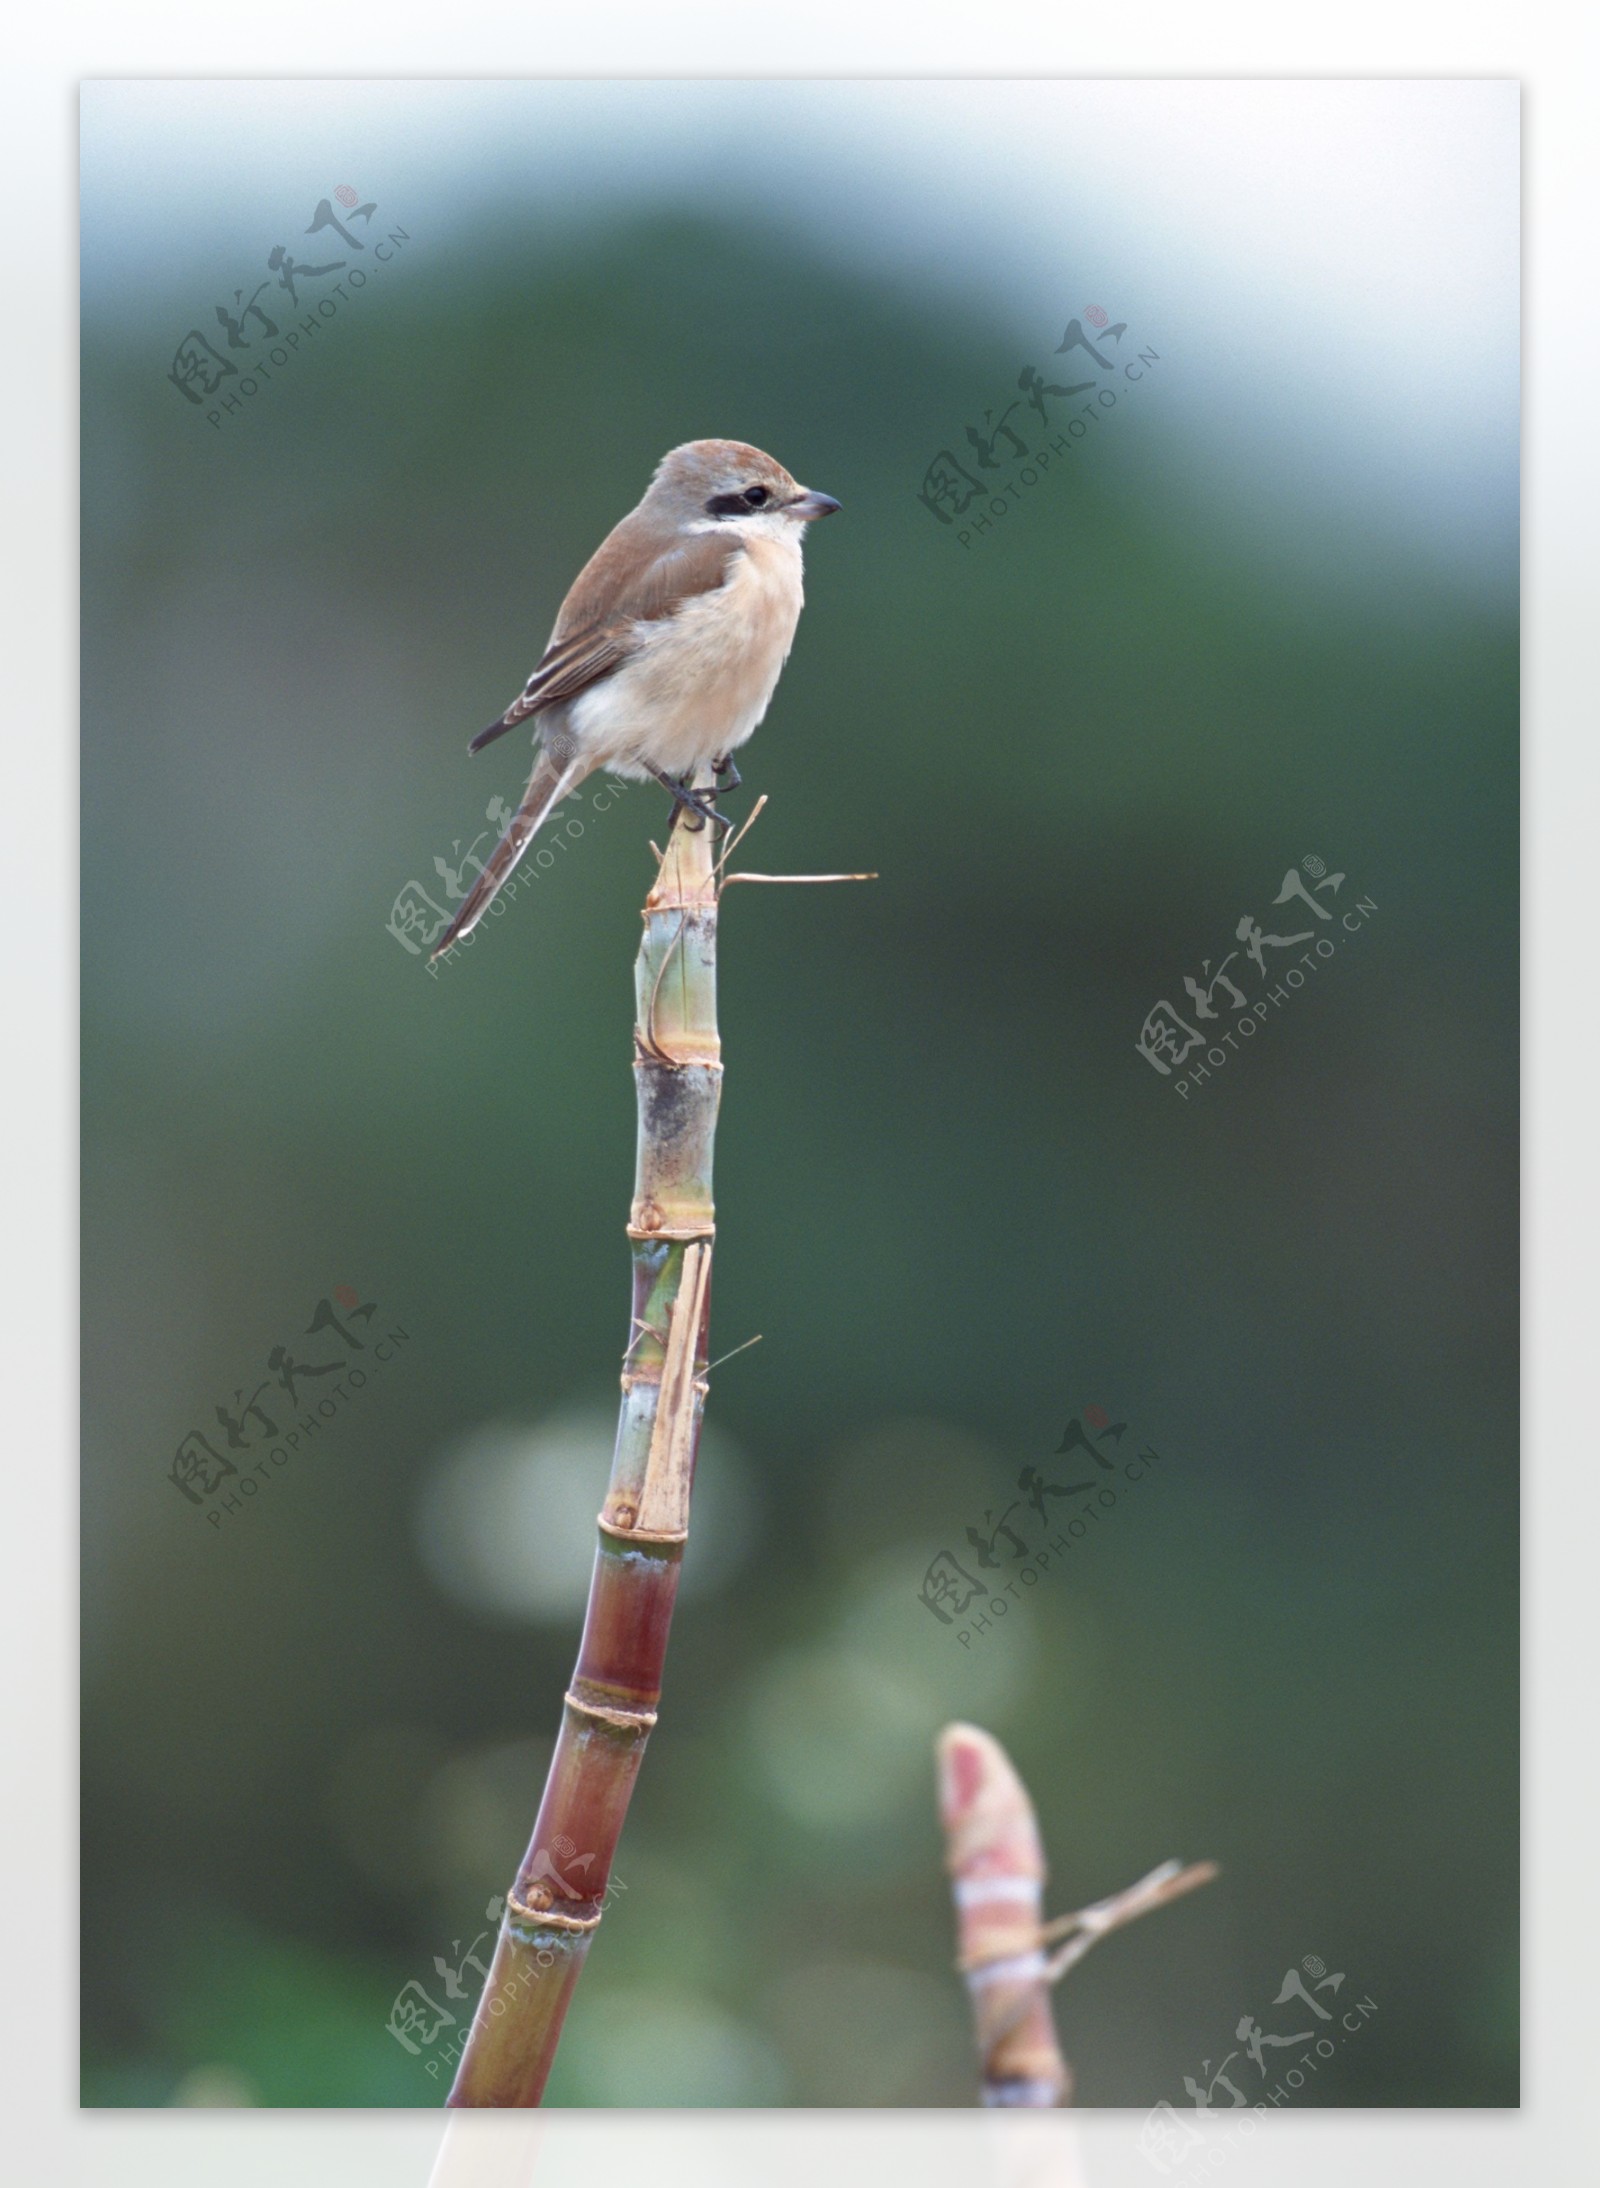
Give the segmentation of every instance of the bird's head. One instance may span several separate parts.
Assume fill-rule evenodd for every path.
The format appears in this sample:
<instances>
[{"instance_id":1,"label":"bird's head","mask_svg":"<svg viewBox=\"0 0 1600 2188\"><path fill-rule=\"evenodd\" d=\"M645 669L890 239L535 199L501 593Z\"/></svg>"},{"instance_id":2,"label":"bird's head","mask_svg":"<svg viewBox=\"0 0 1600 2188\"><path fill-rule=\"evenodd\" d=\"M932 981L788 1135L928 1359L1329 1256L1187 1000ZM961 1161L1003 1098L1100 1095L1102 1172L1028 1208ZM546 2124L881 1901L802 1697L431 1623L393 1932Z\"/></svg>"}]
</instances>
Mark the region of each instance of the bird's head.
<instances>
[{"instance_id":1,"label":"bird's head","mask_svg":"<svg viewBox=\"0 0 1600 2188\"><path fill-rule=\"evenodd\" d=\"M836 511L840 505L832 496L803 488L777 460L747 443L716 439L686 443L670 451L660 462L643 506L680 529L730 528L736 532L764 535L797 535L806 523Z\"/></svg>"}]
</instances>

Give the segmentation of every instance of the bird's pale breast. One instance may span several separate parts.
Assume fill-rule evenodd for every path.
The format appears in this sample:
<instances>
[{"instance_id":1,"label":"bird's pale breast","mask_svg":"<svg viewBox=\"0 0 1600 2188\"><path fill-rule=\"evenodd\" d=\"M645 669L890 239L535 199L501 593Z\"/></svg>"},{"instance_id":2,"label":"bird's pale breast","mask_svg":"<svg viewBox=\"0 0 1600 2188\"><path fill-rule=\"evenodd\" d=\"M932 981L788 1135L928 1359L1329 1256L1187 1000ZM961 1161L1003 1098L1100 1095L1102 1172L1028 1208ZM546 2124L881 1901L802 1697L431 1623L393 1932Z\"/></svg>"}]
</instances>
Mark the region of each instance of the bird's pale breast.
<instances>
[{"instance_id":1,"label":"bird's pale breast","mask_svg":"<svg viewBox=\"0 0 1600 2188\"><path fill-rule=\"evenodd\" d=\"M574 701L570 718L580 744L602 765L630 770L643 761L678 776L743 744L765 714L793 640L803 600L801 552L797 540L750 539L719 588L682 604L670 617L639 627L640 650L618 671Z\"/></svg>"}]
</instances>

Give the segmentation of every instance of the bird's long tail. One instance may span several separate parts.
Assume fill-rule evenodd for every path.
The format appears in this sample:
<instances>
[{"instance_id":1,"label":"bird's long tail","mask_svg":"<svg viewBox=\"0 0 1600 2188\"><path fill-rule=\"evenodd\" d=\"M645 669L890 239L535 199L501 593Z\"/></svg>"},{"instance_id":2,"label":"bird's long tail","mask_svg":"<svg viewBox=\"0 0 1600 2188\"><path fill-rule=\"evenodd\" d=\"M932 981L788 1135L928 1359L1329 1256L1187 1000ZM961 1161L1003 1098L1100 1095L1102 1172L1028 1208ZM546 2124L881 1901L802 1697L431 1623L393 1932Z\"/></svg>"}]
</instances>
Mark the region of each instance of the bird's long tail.
<instances>
[{"instance_id":1,"label":"bird's long tail","mask_svg":"<svg viewBox=\"0 0 1600 2188\"><path fill-rule=\"evenodd\" d=\"M497 846L448 927L429 954L433 961L473 930L556 805L592 771L592 763L579 757L560 764L541 750L521 804Z\"/></svg>"}]
</instances>

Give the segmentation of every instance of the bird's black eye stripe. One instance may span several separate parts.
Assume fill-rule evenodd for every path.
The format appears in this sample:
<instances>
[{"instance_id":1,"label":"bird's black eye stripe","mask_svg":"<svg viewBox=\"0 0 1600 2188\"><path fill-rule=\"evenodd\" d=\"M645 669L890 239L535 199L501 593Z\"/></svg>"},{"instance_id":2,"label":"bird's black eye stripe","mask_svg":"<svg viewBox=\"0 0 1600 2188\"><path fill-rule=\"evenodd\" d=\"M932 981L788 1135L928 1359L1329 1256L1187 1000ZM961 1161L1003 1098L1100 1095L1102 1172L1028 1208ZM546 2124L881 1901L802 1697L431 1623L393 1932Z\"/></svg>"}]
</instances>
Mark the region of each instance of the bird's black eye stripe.
<instances>
[{"instance_id":1,"label":"bird's black eye stripe","mask_svg":"<svg viewBox=\"0 0 1600 2188\"><path fill-rule=\"evenodd\" d=\"M717 516L743 515L762 507L771 499L768 489L756 484L740 492L714 496L705 505L708 513Z\"/></svg>"}]
</instances>

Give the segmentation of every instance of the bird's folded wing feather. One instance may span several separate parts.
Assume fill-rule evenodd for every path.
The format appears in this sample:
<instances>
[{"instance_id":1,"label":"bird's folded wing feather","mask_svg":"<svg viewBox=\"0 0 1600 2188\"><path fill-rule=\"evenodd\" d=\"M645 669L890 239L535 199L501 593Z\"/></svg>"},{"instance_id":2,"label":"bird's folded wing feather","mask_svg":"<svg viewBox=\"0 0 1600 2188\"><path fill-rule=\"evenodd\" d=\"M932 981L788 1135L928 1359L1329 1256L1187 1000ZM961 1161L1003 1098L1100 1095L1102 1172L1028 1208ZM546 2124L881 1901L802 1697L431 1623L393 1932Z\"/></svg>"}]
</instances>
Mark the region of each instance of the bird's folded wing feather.
<instances>
[{"instance_id":1,"label":"bird's folded wing feather","mask_svg":"<svg viewBox=\"0 0 1600 2188\"><path fill-rule=\"evenodd\" d=\"M550 644L520 696L505 713L508 724L568 699L615 670L642 645L640 626L663 620L692 599L721 587L735 558L745 552L739 539L724 531L679 536L653 556L627 535L625 523L601 548L576 580L559 615Z\"/></svg>"}]
</instances>

